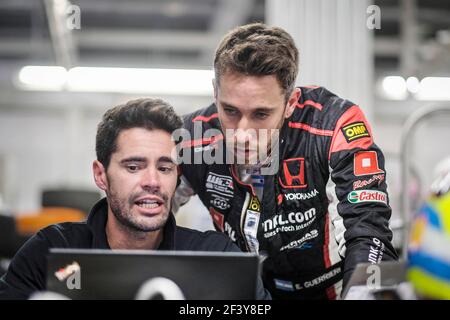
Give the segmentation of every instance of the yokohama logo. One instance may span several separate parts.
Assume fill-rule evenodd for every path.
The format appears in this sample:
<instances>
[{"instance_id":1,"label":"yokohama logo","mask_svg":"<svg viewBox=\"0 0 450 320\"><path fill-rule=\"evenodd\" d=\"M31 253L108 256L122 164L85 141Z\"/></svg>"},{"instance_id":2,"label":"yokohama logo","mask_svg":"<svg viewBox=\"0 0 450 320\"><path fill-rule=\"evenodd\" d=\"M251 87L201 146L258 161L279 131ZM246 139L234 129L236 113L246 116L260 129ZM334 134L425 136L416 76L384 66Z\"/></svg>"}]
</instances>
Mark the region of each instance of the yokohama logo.
<instances>
[{"instance_id":1,"label":"yokohama logo","mask_svg":"<svg viewBox=\"0 0 450 320\"><path fill-rule=\"evenodd\" d=\"M353 191L349 193L347 198L350 203L372 202L376 202L383 203L387 205L387 196L384 192L371 190L362 190L358 191Z\"/></svg>"}]
</instances>

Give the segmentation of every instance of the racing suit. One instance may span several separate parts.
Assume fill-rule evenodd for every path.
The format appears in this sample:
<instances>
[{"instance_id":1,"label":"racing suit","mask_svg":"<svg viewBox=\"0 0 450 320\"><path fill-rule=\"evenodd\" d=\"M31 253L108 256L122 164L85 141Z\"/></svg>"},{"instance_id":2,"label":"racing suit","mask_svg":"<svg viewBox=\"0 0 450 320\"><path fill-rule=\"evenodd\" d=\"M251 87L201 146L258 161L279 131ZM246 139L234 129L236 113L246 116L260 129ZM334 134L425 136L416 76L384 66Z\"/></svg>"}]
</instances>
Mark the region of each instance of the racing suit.
<instances>
[{"instance_id":1,"label":"racing suit","mask_svg":"<svg viewBox=\"0 0 450 320\"><path fill-rule=\"evenodd\" d=\"M185 116L184 126L190 133L192 138L183 140L181 148L184 157L187 153L191 161L183 161L181 168L183 176L174 201L174 209L186 202L191 195L197 194L210 213L216 229L227 234L243 251L255 251L265 258L262 269L264 284L275 299L337 299L356 265L363 262L378 263L382 260L396 260L397 255L391 243L392 235L389 225L391 213L386 188L383 154L373 140L372 130L360 108L349 101L334 95L324 87L300 87L301 94L294 112L284 123L279 136L278 170L272 174L264 176L262 200L258 199L253 185L241 181L235 165L226 163L225 154L223 161L207 162L197 160L204 154L214 152L218 153L224 145L215 104ZM201 128L202 137L198 138L198 128Z\"/></svg>"}]
</instances>

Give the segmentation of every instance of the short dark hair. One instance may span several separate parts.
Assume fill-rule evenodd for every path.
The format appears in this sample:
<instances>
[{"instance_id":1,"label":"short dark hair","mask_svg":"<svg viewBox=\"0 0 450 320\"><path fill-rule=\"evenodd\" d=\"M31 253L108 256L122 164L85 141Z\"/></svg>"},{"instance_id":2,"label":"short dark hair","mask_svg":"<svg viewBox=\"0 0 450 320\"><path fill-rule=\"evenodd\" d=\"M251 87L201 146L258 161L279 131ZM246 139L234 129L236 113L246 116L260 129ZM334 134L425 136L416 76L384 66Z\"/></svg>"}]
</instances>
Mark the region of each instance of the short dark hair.
<instances>
[{"instance_id":1,"label":"short dark hair","mask_svg":"<svg viewBox=\"0 0 450 320\"><path fill-rule=\"evenodd\" d=\"M97 160L102 163L105 169L109 166L111 155L117 150L117 138L122 130L134 128L144 128L150 130L160 129L172 134L176 129L181 128L183 123L181 119L175 112L172 106L166 102L160 99L143 98L129 101L125 104L119 105L108 110L103 116L102 120L97 127L96 144L96 150Z\"/></svg>"},{"instance_id":2,"label":"short dark hair","mask_svg":"<svg viewBox=\"0 0 450 320\"><path fill-rule=\"evenodd\" d=\"M234 71L240 73L253 76L275 75L281 86L287 96L291 93L294 88L298 70L298 66L299 54L292 37L284 30L278 27L270 27L261 23L253 23L237 27L224 36L215 52L214 65L215 75L217 84L219 85L220 76L230 71Z\"/></svg>"}]
</instances>

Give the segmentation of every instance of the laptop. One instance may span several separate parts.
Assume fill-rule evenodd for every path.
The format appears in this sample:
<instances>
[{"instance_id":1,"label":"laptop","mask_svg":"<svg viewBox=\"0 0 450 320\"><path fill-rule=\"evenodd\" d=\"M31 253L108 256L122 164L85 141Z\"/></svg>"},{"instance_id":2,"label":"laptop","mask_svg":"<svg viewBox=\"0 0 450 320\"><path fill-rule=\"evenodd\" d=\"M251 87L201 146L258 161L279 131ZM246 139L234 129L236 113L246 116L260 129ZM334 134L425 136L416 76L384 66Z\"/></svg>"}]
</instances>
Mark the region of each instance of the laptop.
<instances>
[{"instance_id":1,"label":"laptop","mask_svg":"<svg viewBox=\"0 0 450 320\"><path fill-rule=\"evenodd\" d=\"M343 298L348 299L352 299L358 295L362 296L366 293L363 292L370 293L370 289L367 283L372 284L375 280L380 280L379 287L382 288L392 288L406 281L406 265L404 261L383 261L375 265L368 263L361 263L357 265L350 278L342 295ZM362 292L362 295L359 293Z\"/></svg>"},{"instance_id":2,"label":"laptop","mask_svg":"<svg viewBox=\"0 0 450 320\"><path fill-rule=\"evenodd\" d=\"M255 299L256 295L256 288L260 265L258 255L252 253L181 251L96 250L82 249L51 249L47 259L47 290L60 294L71 299L137 299L138 293L142 293L144 283L149 284L148 280L156 280L165 289L173 289L175 284L185 299L214 300ZM179 295L161 294L151 298L178 299Z\"/></svg>"}]
</instances>

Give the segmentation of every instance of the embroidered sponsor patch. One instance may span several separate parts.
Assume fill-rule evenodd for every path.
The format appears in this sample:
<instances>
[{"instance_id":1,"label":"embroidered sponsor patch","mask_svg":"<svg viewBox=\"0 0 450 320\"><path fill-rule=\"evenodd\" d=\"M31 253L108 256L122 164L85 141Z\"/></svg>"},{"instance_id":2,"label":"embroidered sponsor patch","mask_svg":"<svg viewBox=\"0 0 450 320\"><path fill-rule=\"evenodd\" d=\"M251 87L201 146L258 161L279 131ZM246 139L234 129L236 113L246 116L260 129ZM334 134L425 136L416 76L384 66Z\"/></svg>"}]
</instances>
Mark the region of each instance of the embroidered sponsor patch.
<instances>
[{"instance_id":1,"label":"embroidered sponsor patch","mask_svg":"<svg viewBox=\"0 0 450 320\"><path fill-rule=\"evenodd\" d=\"M378 160L378 156L376 151L362 151L354 154L354 172L355 176L360 176L373 175L383 173L385 172L379 168Z\"/></svg>"},{"instance_id":2,"label":"embroidered sponsor patch","mask_svg":"<svg viewBox=\"0 0 450 320\"><path fill-rule=\"evenodd\" d=\"M259 201L256 196L251 196L246 212L245 216L243 229L244 233L247 243L249 251L254 252L259 252L259 242L257 238L257 234L259 223L261 206Z\"/></svg>"},{"instance_id":3,"label":"embroidered sponsor patch","mask_svg":"<svg viewBox=\"0 0 450 320\"><path fill-rule=\"evenodd\" d=\"M280 185L284 188L306 188L307 186L305 176L305 158L290 158L292 159L287 159L283 161L283 168L282 173L279 178Z\"/></svg>"},{"instance_id":4,"label":"embroidered sponsor patch","mask_svg":"<svg viewBox=\"0 0 450 320\"><path fill-rule=\"evenodd\" d=\"M374 190L360 190L358 191L353 191L349 193L347 198L350 203L375 202L382 203L386 205L387 205L387 194L383 192Z\"/></svg>"},{"instance_id":5,"label":"embroidered sponsor patch","mask_svg":"<svg viewBox=\"0 0 450 320\"><path fill-rule=\"evenodd\" d=\"M305 241L311 240L317 237L318 235L319 234L317 229L313 229L308 232L305 233L302 238L299 239L291 242L288 244L280 248L280 251L283 251L289 249L297 248L302 245Z\"/></svg>"},{"instance_id":6,"label":"embroidered sponsor patch","mask_svg":"<svg viewBox=\"0 0 450 320\"><path fill-rule=\"evenodd\" d=\"M366 137L370 137L369 131L368 130L364 122L356 122L345 126L341 129L344 136L347 142L349 143L358 139Z\"/></svg>"},{"instance_id":7,"label":"embroidered sponsor patch","mask_svg":"<svg viewBox=\"0 0 450 320\"><path fill-rule=\"evenodd\" d=\"M319 194L318 190L315 189L309 192L299 193L288 193L284 194L285 199L289 201L295 200L299 200L301 201L311 199L315 197Z\"/></svg>"},{"instance_id":8,"label":"embroidered sponsor patch","mask_svg":"<svg viewBox=\"0 0 450 320\"><path fill-rule=\"evenodd\" d=\"M293 283L289 281L286 280L274 279L275 287L280 290L287 291L294 291Z\"/></svg>"},{"instance_id":9,"label":"embroidered sponsor patch","mask_svg":"<svg viewBox=\"0 0 450 320\"><path fill-rule=\"evenodd\" d=\"M217 208L221 210L226 210L230 208L231 207L230 203L229 203L231 199L227 197L223 197L219 195L212 193L211 196L210 204Z\"/></svg>"},{"instance_id":10,"label":"embroidered sponsor patch","mask_svg":"<svg viewBox=\"0 0 450 320\"><path fill-rule=\"evenodd\" d=\"M262 222L262 228L266 239L274 236L279 233L292 232L298 231L310 226L312 224L313 224L316 218L316 208L312 208L304 212L291 212L287 214L281 215L277 215L266 220Z\"/></svg>"},{"instance_id":11,"label":"embroidered sponsor patch","mask_svg":"<svg viewBox=\"0 0 450 320\"><path fill-rule=\"evenodd\" d=\"M234 195L232 178L228 176L218 174L213 172L209 172L206 181L205 185L206 189L206 192L215 193L223 197L233 197Z\"/></svg>"},{"instance_id":12,"label":"embroidered sponsor patch","mask_svg":"<svg viewBox=\"0 0 450 320\"><path fill-rule=\"evenodd\" d=\"M385 174L375 174L377 175L373 175L370 179L364 180L357 180L353 182L353 190L364 188L365 188L372 185L372 184L376 182L379 185L383 182L385 178Z\"/></svg>"}]
</instances>

